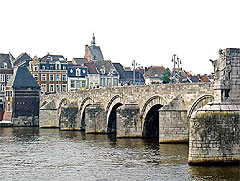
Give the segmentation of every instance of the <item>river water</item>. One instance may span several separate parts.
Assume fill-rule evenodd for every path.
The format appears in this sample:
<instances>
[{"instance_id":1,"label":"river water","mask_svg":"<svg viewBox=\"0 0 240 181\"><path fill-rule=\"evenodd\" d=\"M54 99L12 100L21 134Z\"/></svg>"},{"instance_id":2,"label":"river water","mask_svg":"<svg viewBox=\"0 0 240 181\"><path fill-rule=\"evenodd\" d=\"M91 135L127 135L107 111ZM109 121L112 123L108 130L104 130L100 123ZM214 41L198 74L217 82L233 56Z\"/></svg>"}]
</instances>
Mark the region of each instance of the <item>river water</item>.
<instances>
[{"instance_id":1,"label":"river water","mask_svg":"<svg viewBox=\"0 0 240 181\"><path fill-rule=\"evenodd\" d=\"M240 180L240 166L190 166L187 164L188 150L188 145L184 144L159 144L158 140L148 139L116 139L115 135L93 134L85 134L84 132L72 131L60 131L56 129L22 128L0 128L0 181L15 180L86 180L97 180L101 181L110 180L119 180L123 181L128 180Z\"/></svg>"}]
</instances>

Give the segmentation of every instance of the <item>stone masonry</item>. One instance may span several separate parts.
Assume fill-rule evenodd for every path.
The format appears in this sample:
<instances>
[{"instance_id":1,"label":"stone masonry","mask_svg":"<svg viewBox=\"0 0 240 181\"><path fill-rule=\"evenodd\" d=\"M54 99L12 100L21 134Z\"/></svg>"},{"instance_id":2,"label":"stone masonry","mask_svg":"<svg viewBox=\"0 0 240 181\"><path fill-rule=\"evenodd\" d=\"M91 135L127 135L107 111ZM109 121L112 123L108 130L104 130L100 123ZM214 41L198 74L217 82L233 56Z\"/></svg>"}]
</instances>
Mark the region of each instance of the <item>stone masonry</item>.
<instances>
[{"instance_id":1,"label":"stone masonry","mask_svg":"<svg viewBox=\"0 0 240 181\"><path fill-rule=\"evenodd\" d=\"M92 89L83 91L62 93L50 95L41 96L41 104L46 104L40 108L40 127L60 127L64 118L65 125L66 129L70 123L65 122L71 120L60 116L66 107L61 109L64 105L70 105L73 103L78 107L78 112L75 119L74 129L85 129L86 133L106 133L108 132L107 128L111 111L115 108L117 120L116 121L116 132L118 137L142 137L145 129L145 123L147 115L151 108L157 105L161 105L158 107L163 107L159 116L162 121L160 121L159 134L159 140L165 142L180 142L187 141L188 124L186 118L194 102L206 95L213 95L213 83L205 83L187 84L165 84L155 85L133 86L109 87L98 89ZM130 117L129 115L134 106L134 113ZM122 105L117 110L115 105ZM164 120L162 114L166 116ZM132 107L128 105L134 105L133 107Z\"/></svg>"},{"instance_id":2,"label":"stone masonry","mask_svg":"<svg viewBox=\"0 0 240 181\"><path fill-rule=\"evenodd\" d=\"M240 49L228 48L224 50L219 49L219 59L212 61L213 63L216 76L214 91L214 96L215 100L196 110L192 115L190 121L189 148L189 156L188 160L189 164L217 163L215 162L224 163L235 163L240 162L240 87Z\"/></svg>"}]
</instances>

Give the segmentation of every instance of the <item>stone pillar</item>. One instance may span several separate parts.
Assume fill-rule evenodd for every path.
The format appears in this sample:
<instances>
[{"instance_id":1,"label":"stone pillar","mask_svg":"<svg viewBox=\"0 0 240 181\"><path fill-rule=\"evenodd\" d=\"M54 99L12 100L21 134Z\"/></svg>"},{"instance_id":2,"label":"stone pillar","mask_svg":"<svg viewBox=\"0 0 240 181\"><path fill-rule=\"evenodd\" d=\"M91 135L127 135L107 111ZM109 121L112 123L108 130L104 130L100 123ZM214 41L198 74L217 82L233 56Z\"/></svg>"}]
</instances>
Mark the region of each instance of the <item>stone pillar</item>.
<instances>
[{"instance_id":1,"label":"stone pillar","mask_svg":"<svg viewBox=\"0 0 240 181\"><path fill-rule=\"evenodd\" d=\"M107 116L104 107L99 103L95 103L97 104L89 105L85 110L85 132L88 133L107 133Z\"/></svg>"},{"instance_id":2,"label":"stone pillar","mask_svg":"<svg viewBox=\"0 0 240 181\"><path fill-rule=\"evenodd\" d=\"M142 125L140 119L140 114L139 116L140 111L139 106L136 104L127 104L123 105L117 109L117 137L142 137Z\"/></svg>"},{"instance_id":3,"label":"stone pillar","mask_svg":"<svg viewBox=\"0 0 240 181\"><path fill-rule=\"evenodd\" d=\"M162 143L188 143L188 129L187 114L187 110L168 110L160 109L159 112L159 142Z\"/></svg>"},{"instance_id":4,"label":"stone pillar","mask_svg":"<svg viewBox=\"0 0 240 181\"><path fill-rule=\"evenodd\" d=\"M60 122L60 130L81 130L80 126L80 122L77 122L76 119L78 112L78 105L76 104L67 104L69 105L65 105L61 107Z\"/></svg>"},{"instance_id":5,"label":"stone pillar","mask_svg":"<svg viewBox=\"0 0 240 181\"><path fill-rule=\"evenodd\" d=\"M46 105L40 108L39 115L39 126L42 128L57 128L59 127L58 112L56 108L56 106L54 102L51 102Z\"/></svg>"},{"instance_id":6,"label":"stone pillar","mask_svg":"<svg viewBox=\"0 0 240 181\"><path fill-rule=\"evenodd\" d=\"M211 103L202 107L202 109L197 110L192 116L190 123L189 149L189 156L188 160L189 164L217 163L240 163L240 105L233 105L226 103Z\"/></svg>"},{"instance_id":7,"label":"stone pillar","mask_svg":"<svg viewBox=\"0 0 240 181\"><path fill-rule=\"evenodd\" d=\"M187 111L185 107L184 101L181 96L178 96L170 102L170 103L159 110L159 142L162 143L187 143L188 141L188 128L187 115Z\"/></svg>"}]
</instances>

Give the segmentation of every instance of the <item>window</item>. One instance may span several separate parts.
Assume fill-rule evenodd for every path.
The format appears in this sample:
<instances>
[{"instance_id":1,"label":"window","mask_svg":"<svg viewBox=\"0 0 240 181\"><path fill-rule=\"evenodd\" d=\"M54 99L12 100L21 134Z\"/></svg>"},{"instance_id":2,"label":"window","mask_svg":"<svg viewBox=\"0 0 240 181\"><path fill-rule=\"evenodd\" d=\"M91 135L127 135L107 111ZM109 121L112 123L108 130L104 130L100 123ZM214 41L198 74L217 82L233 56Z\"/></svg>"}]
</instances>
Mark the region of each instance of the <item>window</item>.
<instances>
[{"instance_id":1,"label":"window","mask_svg":"<svg viewBox=\"0 0 240 181\"><path fill-rule=\"evenodd\" d=\"M80 88L81 86L80 80L76 80L76 88Z\"/></svg>"},{"instance_id":2,"label":"window","mask_svg":"<svg viewBox=\"0 0 240 181\"><path fill-rule=\"evenodd\" d=\"M38 66L36 65L33 66L33 71L38 71Z\"/></svg>"},{"instance_id":3,"label":"window","mask_svg":"<svg viewBox=\"0 0 240 181\"><path fill-rule=\"evenodd\" d=\"M7 111L10 112L11 111L11 107L10 102L8 102L7 107Z\"/></svg>"},{"instance_id":4,"label":"window","mask_svg":"<svg viewBox=\"0 0 240 181\"><path fill-rule=\"evenodd\" d=\"M35 74L33 76L36 81L38 81L38 76L39 75Z\"/></svg>"},{"instance_id":5,"label":"window","mask_svg":"<svg viewBox=\"0 0 240 181\"><path fill-rule=\"evenodd\" d=\"M116 78L113 79L113 84L114 86L118 86L118 79Z\"/></svg>"},{"instance_id":6,"label":"window","mask_svg":"<svg viewBox=\"0 0 240 181\"><path fill-rule=\"evenodd\" d=\"M4 63L4 69L7 69L7 63Z\"/></svg>"},{"instance_id":7,"label":"window","mask_svg":"<svg viewBox=\"0 0 240 181\"><path fill-rule=\"evenodd\" d=\"M50 69L53 69L53 66L50 66Z\"/></svg>"},{"instance_id":8,"label":"window","mask_svg":"<svg viewBox=\"0 0 240 181\"><path fill-rule=\"evenodd\" d=\"M75 81L73 80L71 80L71 85L70 86L71 88L75 88Z\"/></svg>"},{"instance_id":9,"label":"window","mask_svg":"<svg viewBox=\"0 0 240 181\"><path fill-rule=\"evenodd\" d=\"M10 91L6 91L6 97L8 97L8 98L12 96L12 92Z\"/></svg>"},{"instance_id":10,"label":"window","mask_svg":"<svg viewBox=\"0 0 240 181\"><path fill-rule=\"evenodd\" d=\"M0 74L0 82L5 82L5 74Z\"/></svg>"},{"instance_id":11,"label":"window","mask_svg":"<svg viewBox=\"0 0 240 181\"><path fill-rule=\"evenodd\" d=\"M49 92L54 92L54 84L50 84L49 87Z\"/></svg>"},{"instance_id":12,"label":"window","mask_svg":"<svg viewBox=\"0 0 240 181\"><path fill-rule=\"evenodd\" d=\"M56 74L56 81L60 81L61 79L61 75L60 74Z\"/></svg>"},{"instance_id":13,"label":"window","mask_svg":"<svg viewBox=\"0 0 240 181\"><path fill-rule=\"evenodd\" d=\"M60 84L56 84L56 92L61 92L61 85Z\"/></svg>"},{"instance_id":14,"label":"window","mask_svg":"<svg viewBox=\"0 0 240 181\"><path fill-rule=\"evenodd\" d=\"M60 64L58 63L56 63L56 70L59 70L60 68Z\"/></svg>"},{"instance_id":15,"label":"window","mask_svg":"<svg viewBox=\"0 0 240 181\"><path fill-rule=\"evenodd\" d=\"M86 81L84 79L82 82L82 87L86 87Z\"/></svg>"},{"instance_id":16,"label":"window","mask_svg":"<svg viewBox=\"0 0 240 181\"><path fill-rule=\"evenodd\" d=\"M101 86L105 86L105 78L101 78L100 84Z\"/></svg>"},{"instance_id":17,"label":"window","mask_svg":"<svg viewBox=\"0 0 240 181\"><path fill-rule=\"evenodd\" d=\"M79 68L77 68L76 71L76 76L81 76L81 72Z\"/></svg>"},{"instance_id":18,"label":"window","mask_svg":"<svg viewBox=\"0 0 240 181\"><path fill-rule=\"evenodd\" d=\"M46 84L41 84L41 90L42 92L46 92Z\"/></svg>"},{"instance_id":19,"label":"window","mask_svg":"<svg viewBox=\"0 0 240 181\"><path fill-rule=\"evenodd\" d=\"M42 66L42 70L45 70L45 66Z\"/></svg>"},{"instance_id":20,"label":"window","mask_svg":"<svg viewBox=\"0 0 240 181\"><path fill-rule=\"evenodd\" d=\"M62 81L67 81L67 77L66 74L62 74Z\"/></svg>"},{"instance_id":21,"label":"window","mask_svg":"<svg viewBox=\"0 0 240 181\"><path fill-rule=\"evenodd\" d=\"M41 74L41 81L46 81L46 74Z\"/></svg>"},{"instance_id":22,"label":"window","mask_svg":"<svg viewBox=\"0 0 240 181\"><path fill-rule=\"evenodd\" d=\"M65 70L66 70L66 66L62 66L62 69Z\"/></svg>"},{"instance_id":23,"label":"window","mask_svg":"<svg viewBox=\"0 0 240 181\"><path fill-rule=\"evenodd\" d=\"M112 82L111 84L111 78L107 78L107 86L111 86Z\"/></svg>"},{"instance_id":24,"label":"window","mask_svg":"<svg viewBox=\"0 0 240 181\"><path fill-rule=\"evenodd\" d=\"M49 81L54 81L54 75L53 74L49 74Z\"/></svg>"},{"instance_id":25,"label":"window","mask_svg":"<svg viewBox=\"0 0 240 181\"><path fill-rule=\"evenodd\" d=\"M66 84L62 84L62 92L66 92L67 88L67 85Z\"/></svg>"},{"instance_id":26,"label":"window","mask_svg":"<svg viewBox=\"0 0 240 181\"><path fill-rule=\"evenodd\" d=\"M5 87L2 83L0 86L0 92L4 92L5 88Z\"/></svg>"},{"instance_id":27,"label":"window","mask_svg":"<svg viewBox=\"0 0 240 181\"><path fill-rule=\"evenodd\" d=\"M7 81L9 81L12 75L11 74L7 74Z\"/></svg>"}]
</instances>

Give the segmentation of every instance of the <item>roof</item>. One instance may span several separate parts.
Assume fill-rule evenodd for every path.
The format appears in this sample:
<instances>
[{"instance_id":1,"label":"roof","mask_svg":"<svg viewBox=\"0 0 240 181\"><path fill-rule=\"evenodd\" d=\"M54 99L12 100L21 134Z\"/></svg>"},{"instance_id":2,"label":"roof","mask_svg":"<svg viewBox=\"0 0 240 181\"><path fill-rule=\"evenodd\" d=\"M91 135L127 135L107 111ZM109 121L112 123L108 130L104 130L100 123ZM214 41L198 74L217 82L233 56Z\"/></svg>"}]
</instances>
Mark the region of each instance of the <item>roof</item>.
<instances>
[{"instance_id":1,"label":"roof","mask_svg":"<svg viewBox=\"0 0 240 181\"><path fill-rule=\"evenodd\" d=\"M91 74L98 74L96 67L94 63L95 62L89 62L84 64L85 66L86 68L87 66L88 73Z\"/></svg>"},{"instance_id":2,"label":"roof","mask_svg":"<svg viewBox=\"0 0 240 181\"><path fill-rule=\"evenodd\" d=\"M201 75L200 78L201 82L210 82L210 81L207 75Z\"/></svg>"},{"instance_id":3,"label":"roof","mask_svg":"<svg viewBox=\"0 0 240 181\"><path fill-rule=\"evenodd\" d=\"M144 76L147 77L161 77L163 73L165 70L166 69L162 66L151 66L145 71Z\"/></svg>"},{"instance_id":4,"label":"roof","mask_svg":"<svg viewBox=\"0 0 240 181\"><path fill-rule=\"evenodd\" d=\"M29 88L35 88L40 89L40 87L29 71L26 67L18 67L14 72L13 76L11 78L7 84L7 86L8 86L12 87L16 89Z\"/></svg>"},{"instance_id":5,"label":"roof","mask_svg":"<svg viewBox=\"0 0 240 181\"><path fill-rule=\"evenodd\" d=\"M90 45L92 46L88 46L88 47L90 54L91 55L93 60L104 60L102 52L100 48L100 46Z\"/></svg>"},{"instance_id":6,"label":"roof","mask_svg":"<svg viewBox=\"0 0 240 181\"><path fill-rule=\"evenodd\" d=\"M118 73L110 60L105 60L103 61L93 61L96 66L97 69L100 74L104 74L107 75L111 73L117 75L115 74L119 74Z\"/></svg>"},{"instance_id":7,"label":"roof","mask_svg":"<svg viewBox=\"0 0 240 181\"><path fill-rule=\"evenodd\" d=\"M124 77L125 71L123 66L119 63L112 63L115 68L119 74L121 76L119 78L121 79L119 80L124 79Z\"/></svg>"},{"instance_id":8,"label":"roof","mask_svg":"<svg viewBox=\"0 0 240 181\"><path fill-rule=\"evenodd\" d=\"M50 55L48 52L48 54L41 58L40 57L40 62L45 62L49 61L49 63L56 63L58 61L61 63L67 63L67 61L64 57L63 55Z\"/></svg>"},{"instance_id":9,"label":"roof","mask_svg":"<svg viewBox=\"0 0 240 181\"><path fill-rule=\"evenodd\" d=\"M72 61L73 64L83 64L88 62L87 58L73 58Z\"/></svg>"},{"instance_id":10,"label":"roof","mask_svg":"<svg viewBox=\"0 0 240 181\"><path fill-rule=\"evenodd\" d=\"M27 53L23 53L19 55L13 62L13 66L28 66L29 65L29 61L33 60L32 59Z\"/></svg>"},{"instance_id":11,"label":"roof","mask_svg":"<svg viewBox=\"0 0 240 181\"><path fill-rule=\"evenodd\" d=\"M11 54L11 53L7 54L0 54L0 68L4 68L4 63L8 64L7 65L7 68L14 68L12 66L12 62L14 59L14 58Z\"/></svg>"}]
</instances>

